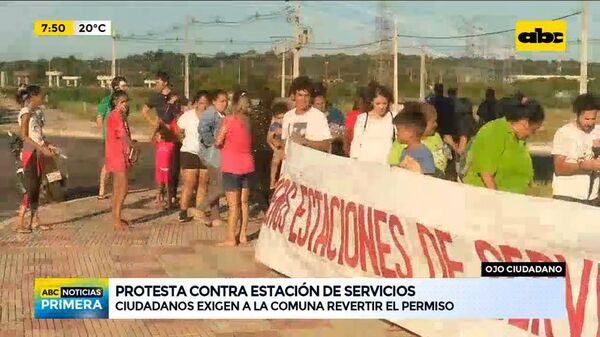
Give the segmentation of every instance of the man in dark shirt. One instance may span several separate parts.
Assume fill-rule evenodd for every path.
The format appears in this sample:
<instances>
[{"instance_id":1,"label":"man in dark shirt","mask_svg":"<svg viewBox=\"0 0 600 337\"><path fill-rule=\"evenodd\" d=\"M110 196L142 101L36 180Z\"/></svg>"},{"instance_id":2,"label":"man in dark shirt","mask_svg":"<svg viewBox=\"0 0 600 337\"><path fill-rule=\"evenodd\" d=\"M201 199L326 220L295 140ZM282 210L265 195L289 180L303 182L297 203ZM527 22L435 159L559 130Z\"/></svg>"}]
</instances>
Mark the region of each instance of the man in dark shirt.
<instances>
[{"instance_id":1,"label":"man in dark shirt","mask_svg":"<svg viewBox=\"0 0 600 337\"><path fill-rule=\"evenodd\" d=\"M464 146L460 146L462 142L460 142L462 130L455 108L454 101L448 97L444 97L444 89L443 84L437 83L434 87L434 95L431 100L431 104L434 105L438 115L438 127L437 132L442 136L444 143L448 145L452 152L452 158L449 158L448 165L446 171L446 179L456 181L457 177L455 163L458 158L464 151Z\"/></svg>"},{"instance_id":2,"label":"man in dark shirt","mask_svg":"<svg viewBox=\"0 0 600 337\"><path fill-rule=\"evenodd\" d=\"M479 125L480 127L487 123L487 122L492 121L498 118L497 103L495 96L495 91L491 88L487 88L485 95L485 100L481 102L478 108L477 113L479 117Z\"/></svg>"},{"instance_id":3,"label":"man in dark shirt","mask_svg":"<svg viewBox=\"0 0 600 337\"><path fill-rule=\"evenodd\" d=\"M155 130L162 124L166 126L174 133L174 123L178 117L181 111L181 105L186 99L178 96L170 87L170 80L169 76L166 72L160 71L156 75L156 80L155 89L157 92L151 95L145 104L142 110L142 115ZM173 205L177 204L175 198L177 191L179 180L179 155L181 144L179 141L175 141L175 145L172 157L172 164L170 169L171 175L171 181L170 186L173 198L171 201ZM150 112L153 108L156 112L157 117L151 116ZM174 102L173 98L177 98ZM171 138L176 140L176 137Z\"/></svg>"},{"instance_id":4,"label":"man in dark shirt","mask_svg":"<svg viewBox=\"0 0 600 337\"><path fill-rule=\"evenodd\" d=\"M159 71L156 75L156 81L155 88L156 92L151 95L143 107L142 114L146 120L150 123L151 126L158 127L161 122L166 125L172 122L173 118L175 117L173 108L169 109L169 105L168 103L172 91L170 87L169 76L165 72ZM153 118L149 113L151 109L155 109L158 119Z\"/></svg>"}]
</instances>

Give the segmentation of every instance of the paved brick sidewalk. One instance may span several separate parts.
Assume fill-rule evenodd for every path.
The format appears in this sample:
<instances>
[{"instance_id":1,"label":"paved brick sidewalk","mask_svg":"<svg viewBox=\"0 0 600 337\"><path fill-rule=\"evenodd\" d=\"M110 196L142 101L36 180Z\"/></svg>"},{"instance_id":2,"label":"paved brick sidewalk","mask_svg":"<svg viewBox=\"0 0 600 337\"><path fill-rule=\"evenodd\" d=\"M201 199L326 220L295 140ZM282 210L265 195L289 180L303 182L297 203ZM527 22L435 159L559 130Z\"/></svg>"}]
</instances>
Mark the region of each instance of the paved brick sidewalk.
<instances>
[{"instance_id":1,"label":"paved brick sidewalk","mask_svg":"<svg viewBox=\"0 0 600 337\"><path fill-rule=\"evenodd\" d=\"M389 332L386 322L371 320L106 320L33 320L32 316L33 278L38 277L282 277L254 260L254 246L231 248L216 248L213 244L223 236L223 228L209 229L195 222L182 224L177 222L176 213L166 213L152 208L154 193L146 191L129 195L126 204L125 217L133 222L134 228L126 233L114 233L110 226L110 202L89 198L42 208L40 215L43 223L55 225L53 230L26 235L14 233L9 222L0 227L0 337L91 336L212 336L219 337L332 336L413 336L403 331ZM260 224L255 220L250 225L250 233L255 233Z\"/></svg>"}]
</instances>

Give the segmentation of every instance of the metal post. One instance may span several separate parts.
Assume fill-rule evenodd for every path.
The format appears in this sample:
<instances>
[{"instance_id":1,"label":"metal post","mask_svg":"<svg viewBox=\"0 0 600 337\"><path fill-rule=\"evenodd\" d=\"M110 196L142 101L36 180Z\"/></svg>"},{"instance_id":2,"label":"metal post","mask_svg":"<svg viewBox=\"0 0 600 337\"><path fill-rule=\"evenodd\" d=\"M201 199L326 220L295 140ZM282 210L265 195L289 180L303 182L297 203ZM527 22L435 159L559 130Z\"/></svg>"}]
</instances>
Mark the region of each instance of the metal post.
<instances>
[{"instance_id":1,"label":"metal post","mask_svg":"<svg viewBox=\"0 0 600 337\"><path fill-rule=\"evenodd\" d=\"M580 94L587 93L588 66L588 4L587 0L582 0L582 17L581 38L580 61Z\"/></svg>"},{"instance_id":2,"label":"metal post","mask_svg":"<svg viewBox=\"0 0 600 337\"><path fill-rule=\"evenodd\" d=\"M285 48L282 53L282 57L281 76L281 97L285 97L285 79L286 75L285 66L286 53Z\"/></svg>"},{"instance_id":3,"label":"metal post","mask_svg":"<svg viewBox=\"0 0 600 337\"><path fill-rule=\"evenodd\" d=\"M393 88L394 102L393 104L394 112L398 112L398 102L399 98L398 93L398 39L397 20L395 20L394 23L393 54L393 64L394 68L393 81Z\"/></svg>"},{"instance_id":4,"label":"metal post","mask_svg":"<svg viewBox=\"0 0 600 337\"><path fill-rule=\"evenodd\" d=\"M419 98L424 101L425 96L425 92L426 70L425 65L426 67L426 56L424 48L421 48L420 77L420 83Z\"/></svg>"}]
</instances>

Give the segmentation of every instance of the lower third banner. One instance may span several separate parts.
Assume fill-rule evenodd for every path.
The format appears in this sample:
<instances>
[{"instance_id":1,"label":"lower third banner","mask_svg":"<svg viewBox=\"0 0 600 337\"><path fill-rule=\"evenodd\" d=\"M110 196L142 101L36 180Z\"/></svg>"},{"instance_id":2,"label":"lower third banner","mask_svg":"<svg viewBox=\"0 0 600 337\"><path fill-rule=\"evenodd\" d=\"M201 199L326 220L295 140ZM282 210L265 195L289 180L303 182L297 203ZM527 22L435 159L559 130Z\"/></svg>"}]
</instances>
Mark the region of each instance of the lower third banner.
<instances>
[{"instance_id":1,"label":"lower third banner","mask_svg":"<svg viewBox=\"0 0 600 337\"><path fill-rule=\"evenodd\" d=\"M395 279L373 278L301 278L297 279L279 278L242 279L220 278L184 279L180 278L164 279L36 279L35 318L87 318L134 319L460 319L499 319L516 316L522 317L564 318L566 314L564 303L564 277L552 278L475 278L453 279Z\"/></svg>"}]
</instances>

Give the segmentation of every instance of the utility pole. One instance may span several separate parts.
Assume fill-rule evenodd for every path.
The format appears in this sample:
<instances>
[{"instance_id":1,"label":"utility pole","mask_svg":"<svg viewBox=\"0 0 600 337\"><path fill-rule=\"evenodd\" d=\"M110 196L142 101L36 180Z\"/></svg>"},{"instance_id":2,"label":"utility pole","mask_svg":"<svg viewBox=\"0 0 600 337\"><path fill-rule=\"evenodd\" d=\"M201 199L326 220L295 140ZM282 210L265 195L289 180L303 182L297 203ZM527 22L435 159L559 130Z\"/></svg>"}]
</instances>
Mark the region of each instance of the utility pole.
<instances>
[{"instance_id":1,"label":"utility pole","mask_svg":"<svg viewBox=\"0 0 600 337\"><path fill-rule=\"evenodd\" d=\"M304 34L301 30L300 23L300 2L296 1L295 5L294 14L292 20L294 27L295 41L295 45L293 49L293 66L292 77L297 78L300 74L300 50L305 43L306 43Z\"/></svg>"},{"instance_id":2,"label":"utility pole","mask_svg":"<svg viewBox=\"0 0 600 337\"><path fill-rule=\"evenodd\" d=\"M325 70L324 72L325 74L324 77L326 83L328 80L328 63L329 63L328 61L324 61Z\"/></svg>"},{"instance_id":3,"label":"utility pole","mask_svg":"<svg viewBox=\"0 0 600 337\"><path fill-rule=\"evenodd\" d=\"M117 31L113 30L112 35L112 57L111 70L111 74L112 78L116 77L116 32Z\"/></svg>"},{"instance_id":4,"label":"utility pole","mask_svg":"<svg viewBox=\"0 0 600 337\"><path fill-rule=\"evenodd\" d=\"M393 64L394 68L393 81L393 90L394 102L393 106L394 108L394 112L398 112L398 99L399 101L398 92L398 38L397 19L394 22L394 27L393 50Z\"/></svg>"},{"instance_id":5,"label":"utility pole","mask_svg":"<svg viewBox=\"0 0 600 337\"><path fill-rule=\"evenodd\" d=\"M581 38L580 61L580 94L584 94L588 91L587 87L588 71L588 14L588 4L587 0L582 0L582 19Z\"/></svg>"},{"instance_id":6,"label":"utility pole","mask_svg":"<svg viewBox=\"0 0 600 337\"><path fill-rule=\"evenodd\" d=\"M425 95L425 91L426 73L425 64L426 66L425 60L426 62L426 56L424 48L422 46L421 50L420 67L420 81L419 98L424 101Z\"/></svg>"},{"instance_id":7,"label":"utility pole","mask_svg":"<svg viewBox=\"0 0 600 337\"><path fill-rule=\"evenodd\" d=\"M241 85L241 54L238 59L238 86Z\"/></svg>"},{"instance_id":8,"label":"utility pole","mask_svg":"<svg viewBox=\"0 0 600 337\"><path fill-rule=\"evenodd\" d=\"M185 71L184 78L185 76L184 90L184 94L186 98L189 98L190 75L189 68L189 54L190 50L189 31L189 26L191 22L191 18L190 16L186 16L185 31L185 51L184 55L185 59Z\"/></svg>"},{"instance_id":9,"label":"utility pole","mask_svg":"<svg viewBox=\"0 0 600 337\"><path fill-rule=\"evenodd\" d=\"M285 97L285 91L286 69L285 61L286 59L286 51L284 48L281 55L282 59L281 72L281 97Z\"/></svg>"}]
</instances>

